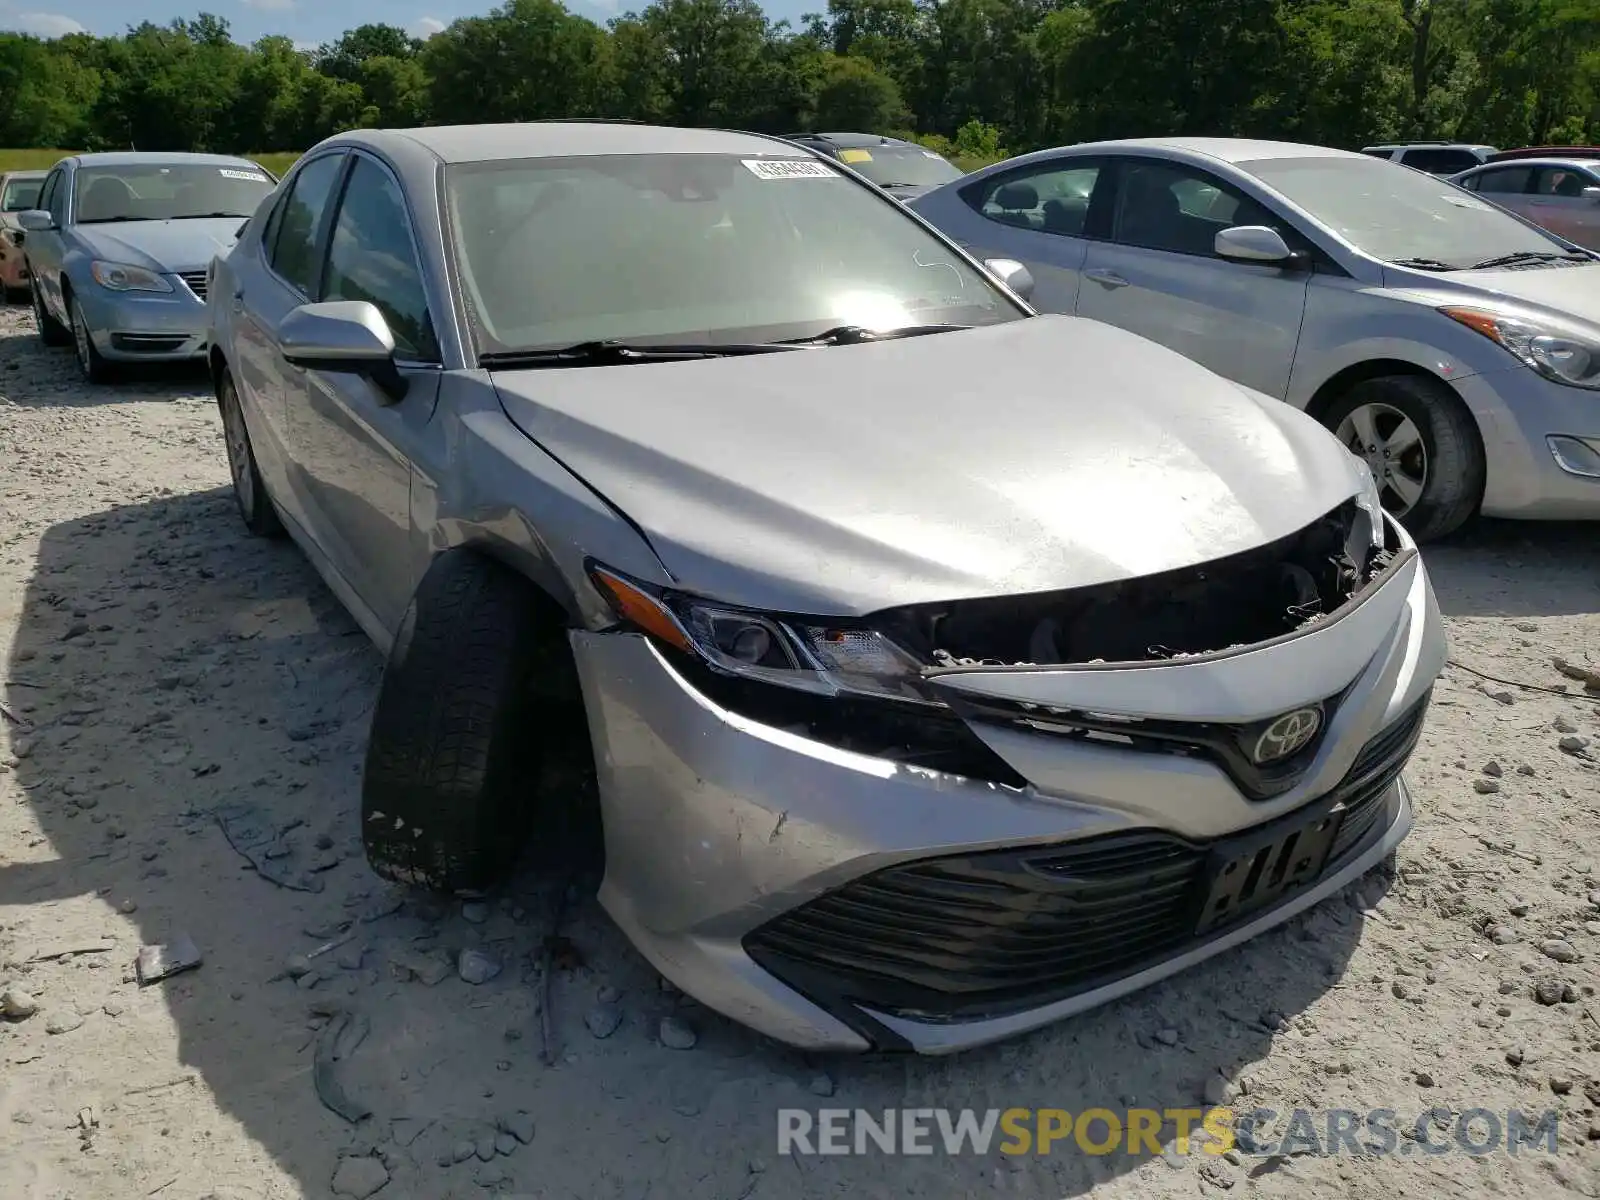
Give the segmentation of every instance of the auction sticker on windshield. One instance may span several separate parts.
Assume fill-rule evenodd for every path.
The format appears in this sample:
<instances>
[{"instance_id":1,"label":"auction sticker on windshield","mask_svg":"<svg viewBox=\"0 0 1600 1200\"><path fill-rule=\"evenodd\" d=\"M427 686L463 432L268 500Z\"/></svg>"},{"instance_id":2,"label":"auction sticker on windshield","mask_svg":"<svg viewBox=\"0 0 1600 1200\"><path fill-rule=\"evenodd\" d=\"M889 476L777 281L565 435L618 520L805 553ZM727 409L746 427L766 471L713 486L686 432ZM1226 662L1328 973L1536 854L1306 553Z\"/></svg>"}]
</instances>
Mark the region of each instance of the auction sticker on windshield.
<instances>
[{"instance_id":1,"label":"auction sticker on windshield","mask_svg":"<svg viewBox=\"0 0 1600 1200\"><path fill-rule=\"evenodd\" d=\"M267 182L266 177L262 174L241 170L223 168L219 169L220 175L226 178L258 182Z\"/></svg>"},{"instance_id":2,"label":"auction sticker on windshield","mask_svg":"<svg viewBox=\"0 0 1600 1200\"><path fill-rule=\"evenodd\" d=\"M759 178L768 180L818 178L841 178L836 172L821 162L793 160L741 160L746 167Z\"/></svg>"}]
</instances>

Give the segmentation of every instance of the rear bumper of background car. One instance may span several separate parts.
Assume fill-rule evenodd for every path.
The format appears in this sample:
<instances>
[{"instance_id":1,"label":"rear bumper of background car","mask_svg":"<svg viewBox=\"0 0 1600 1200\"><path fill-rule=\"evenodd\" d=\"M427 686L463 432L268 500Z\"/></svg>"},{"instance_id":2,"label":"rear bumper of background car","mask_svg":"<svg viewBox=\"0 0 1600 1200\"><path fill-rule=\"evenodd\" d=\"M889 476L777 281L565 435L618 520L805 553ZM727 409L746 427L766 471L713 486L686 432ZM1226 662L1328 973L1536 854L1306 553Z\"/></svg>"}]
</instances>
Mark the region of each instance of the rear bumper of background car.
<instances>
[{"instance_id":1,"label":"rear bumper of background car","mask_svg":"<svg viewBox=\"0 0 1600 1200\"><path fill-rule=\"evenodd\" d=\"M1203 756L1089 743L986 720L971 722L974 732L1027 782L1022 786L930 770L844 750L719 707L642 634L574 633L600 778L608 861L600 899L618 924L663 975L708 1005L783 1042L814 1050L908 1049L940 1054L1007 1037L1106 1002L1236 945L1343 887L1387 854L1410 828L1410 809L1399 773L1420 732L1427 695L1444 659L1442 623L1420 560L1414 557L1355 612L1377 606L1333 640L1328 629L1240 655L1117 669L1019 671L1027 687L1100 688L1114 705L1145 685L1126 677L1157 670L1176 703L1227 707L1243 722L1264 716L1253 697L1229 692L1263 665L1276 677L1308 680L1301 702L1338 693L1316 752L1295 787L1268 800L1248 800L1223 769ZM1277 846L1321 838L1317 869L1254 911L1198 929L1197 917L1213 903L1220 862L1247 853L1262 828ZM1349 656L1350 638L1366 641L1360 657ZM1282 699L1264 686L1268 714Z\"/></svg>"},{"instance_id":2,"label":"rear bumper of background car","mask_svg":"<svg viewBox=\"0 0 1600 1200\"><path fill-rule=\"evenodd\" d=\"M108 360L122 362L180 362L204 356L207 345L207 312L205 302L180 278L172 277L173 293L114 293L89 283L73 293L83 308L98 352Z\"/></svg>"}]
</instances>

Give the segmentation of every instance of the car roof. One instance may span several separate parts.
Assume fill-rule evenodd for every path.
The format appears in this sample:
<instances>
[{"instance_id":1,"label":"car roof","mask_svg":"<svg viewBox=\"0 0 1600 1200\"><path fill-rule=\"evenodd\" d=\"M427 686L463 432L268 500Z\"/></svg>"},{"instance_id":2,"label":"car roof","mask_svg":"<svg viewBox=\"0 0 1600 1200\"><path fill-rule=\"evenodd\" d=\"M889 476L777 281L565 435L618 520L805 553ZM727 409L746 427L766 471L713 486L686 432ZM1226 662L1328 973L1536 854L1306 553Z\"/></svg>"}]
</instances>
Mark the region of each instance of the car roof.
<instances>
[{"instance_id":1,"label":"car roof","mask_svg":"<svg viewBox=\"0 0 1600 1200\"><path fill-rule=\"evenodd\" d=\"M1363 147L1363 151L1405 149L1439 149L1481 151L1495 151L1495 147L1485 144L1432 141L1403 141L1395 142L1376 143Z\"/></svg>"},{"instance_id":2,"label":"car roof","mask_svg":"<svg viewBox=\"0 0 1600 1200\"><path fill-rule=\"evenodd\" d=\"M1075 144L1037 153L1040 158L1064 150L1087 153L1102 152L1127 152L1142 149L1179 151L1202 155L1218 160L1236 164L1272 159L1327 158L1362 159L1359 153L1315 145L1263 140L1207 137L1166 137L1153 138L1121 139Z\"/></svg>"},{"instance_id":3,"label":"car roof","mask_svg":"<svg viewBox=\"0 0 1600 1200\"><path fill-rule=\"evenodd\" d=\"M158 163L173 165L242 165L260 169L258 164L249 159L236 156L186 152L132 151L116 151L112 152L92 152L71 156L68 160L81 167L143 165Z\"/></svg>"},{"instance_id":4,"label":"car roof","mask_svg":"<svg viewBox=\"0 0 1600 1200\"><path fill-rule=\"evenodd\" d=\"M1490 161L1469 169L1461 173L1483 173L1492 169L1501 169L1546 166L1554 166L1569 169L1577 169L1594 170L1600 167L1600 162L1593 158L1553 155L1546 156L1534 156Z\"/></svg>"},{"instance_id":5,"label":"car roof","mask_svg":"<svg viewBox=\"0 0 1600 1200\"><path fill-rule=\"evenodd\" d=\"M531 158L624 154L760 154L793 153L791 145L780 138L722 130L677 128L618 122L554 121L352 131L328 140L326 144L365 145L380 151L397 148L398 143L421 147L444 163L466 163Z\"/></svg>"}]
</instances>

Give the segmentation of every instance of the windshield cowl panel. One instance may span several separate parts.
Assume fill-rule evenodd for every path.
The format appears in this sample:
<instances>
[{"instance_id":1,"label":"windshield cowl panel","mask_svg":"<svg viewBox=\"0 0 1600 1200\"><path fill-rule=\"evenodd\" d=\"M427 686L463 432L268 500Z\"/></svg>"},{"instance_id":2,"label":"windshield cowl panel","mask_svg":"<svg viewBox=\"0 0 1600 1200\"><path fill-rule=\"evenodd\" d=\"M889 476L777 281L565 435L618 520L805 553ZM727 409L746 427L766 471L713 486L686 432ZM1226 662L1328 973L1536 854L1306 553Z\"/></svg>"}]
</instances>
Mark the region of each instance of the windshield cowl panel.
<instances>
[{"instance_id":1,"label":"windshield cowl panel","mask_svg":"<svg viewBox=\"0 0 1600 1200\"><path fill-rule=\"evenodd\" d=\"M232 163L225 160L219 163L165 163L158 161L84 167L77 171L74 184L74 221L87 224L250 216L275 185L265 172L246 163Z\"/></svg>"},{"instance_id":2,"label":"windshield cowl panel","mask_svg":"<svg viewBox=\"0 0 1600 1200\"><path fill-rule=\"evenodd\" d=\"M666 154L584 156L451 165L445 177L447 220L478 353L493 355L601 342L745 345L807 339L848 324L876 331L935 325L988 325L1028 316L953 248L907 215L900 203L819 159Z\"/></svg>"}]
</instances>

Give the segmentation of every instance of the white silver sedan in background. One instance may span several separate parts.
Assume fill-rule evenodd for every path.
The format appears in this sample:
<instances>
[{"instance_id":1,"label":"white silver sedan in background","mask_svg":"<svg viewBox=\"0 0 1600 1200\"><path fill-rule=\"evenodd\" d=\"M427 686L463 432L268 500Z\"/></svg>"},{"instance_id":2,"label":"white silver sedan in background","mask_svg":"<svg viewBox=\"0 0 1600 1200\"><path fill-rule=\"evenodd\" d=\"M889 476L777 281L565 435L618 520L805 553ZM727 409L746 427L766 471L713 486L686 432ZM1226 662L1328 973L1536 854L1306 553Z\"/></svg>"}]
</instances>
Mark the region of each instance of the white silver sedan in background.
<instances>
[{"instance_id":1,"label":"white silver sedan in background","mask_svg":"<svg viewBox=\"0 0 1600 1200\"><path fill-rule=\"evenodd\" d=\"M1035 307L1101 320L1166 344L1217 372L1311 413L1367 462L1383 488L1384 502L1420 540L1442 536L1472 517L1600 518L1600 261L1578 247L1441 179L1369 156L1307 145L1227 139L1175 138L1102 142L1042 151L997 164L915 198L910 206L977 255L1020 259L1033 273Z\"/></svg>"}]
</instances>

